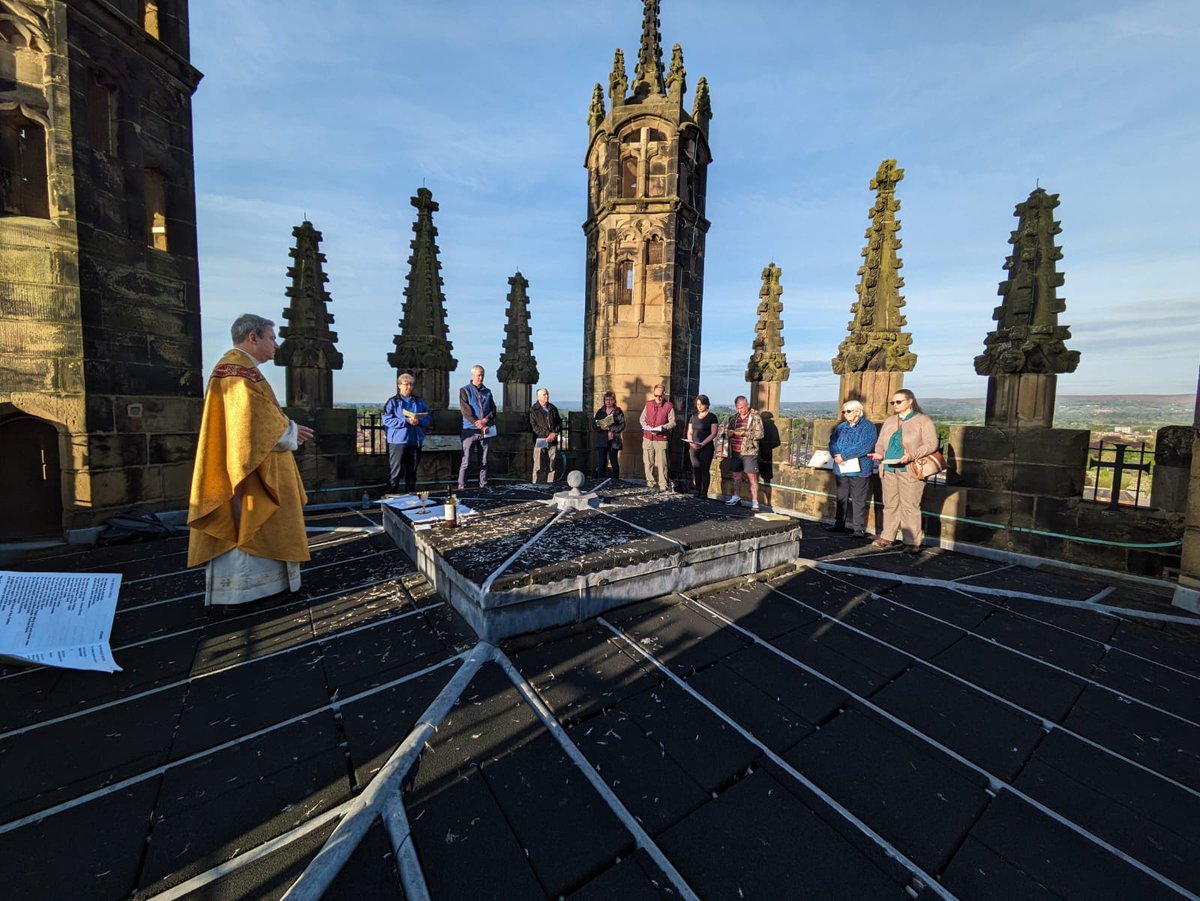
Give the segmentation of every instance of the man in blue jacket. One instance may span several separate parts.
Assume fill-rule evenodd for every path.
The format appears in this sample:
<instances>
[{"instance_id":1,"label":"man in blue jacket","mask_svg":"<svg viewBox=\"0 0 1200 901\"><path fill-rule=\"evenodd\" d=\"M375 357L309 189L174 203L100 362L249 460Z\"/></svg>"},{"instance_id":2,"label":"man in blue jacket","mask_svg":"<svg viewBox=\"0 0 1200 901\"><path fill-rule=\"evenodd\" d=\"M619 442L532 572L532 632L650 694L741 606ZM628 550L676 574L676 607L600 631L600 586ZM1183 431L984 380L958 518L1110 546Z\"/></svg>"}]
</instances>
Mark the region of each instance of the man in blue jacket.
<instances>
[{"instance_id":1,"label":"man in blue jacket","mask_svg":"<svg viewBox=\"0 0 1200 901\"><path fill-rule=\"evenodd\" d=\"M416 491L416 474L420 459L425 427L429 422L430 415L425 403L413 394L414 376L408 373L401 373L397 379L397 394L386 402L383 411L383 422L386 429L390 469L389 492L399 492L402 475L405 492L411 493Z\"/></svg>"},{"instance_id":2,"label":"man in blue jacket","mask_svg":"<svg viewBox=\"0 0 1200 901\"><path fill-rule=\"evenodd\" d=\"M468 469L473 451L478 448L480 459L479 482L480 488L487 488L487 470L490 439L494 433L496 410L492 394L483 384L484 368L478 364L472 367L470 383L460 389L459 398L463 421L461 434L463 455L458 475L458 490L465 489Z\"/></svg>"}]
</instances>

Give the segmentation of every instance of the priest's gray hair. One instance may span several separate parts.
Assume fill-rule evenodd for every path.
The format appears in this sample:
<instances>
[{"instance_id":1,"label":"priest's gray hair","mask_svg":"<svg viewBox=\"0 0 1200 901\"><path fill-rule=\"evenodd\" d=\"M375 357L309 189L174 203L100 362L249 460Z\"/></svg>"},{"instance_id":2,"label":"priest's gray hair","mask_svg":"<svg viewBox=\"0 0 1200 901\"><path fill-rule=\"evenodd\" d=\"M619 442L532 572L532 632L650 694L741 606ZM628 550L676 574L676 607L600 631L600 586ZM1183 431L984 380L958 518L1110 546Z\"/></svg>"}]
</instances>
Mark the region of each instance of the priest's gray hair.
<instances>
[{"instance_id":1,"label":"priest's gray hair","mask_svg":"<svg viewBox=\"0 0 1200 901\"><path fill-rule=\"evenodd\" d=\"M240 315L233 323L231 329L232 342L236 345L240 344L248 338L252 333L264 338L265 330L276 325L273 321L257 315L248 313Z\"/></svg>"}]
</instances>

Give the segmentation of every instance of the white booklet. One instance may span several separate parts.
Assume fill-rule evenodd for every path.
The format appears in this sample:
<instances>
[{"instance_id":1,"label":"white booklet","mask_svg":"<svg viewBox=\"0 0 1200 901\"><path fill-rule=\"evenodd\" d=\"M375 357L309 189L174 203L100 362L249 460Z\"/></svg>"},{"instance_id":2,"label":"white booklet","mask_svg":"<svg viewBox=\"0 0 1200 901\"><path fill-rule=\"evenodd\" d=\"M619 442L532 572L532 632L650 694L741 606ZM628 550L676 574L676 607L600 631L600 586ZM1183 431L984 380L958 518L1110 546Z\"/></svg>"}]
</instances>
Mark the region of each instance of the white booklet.
<instances>
[{"instance_id":1,"label":"white booklet","mask_svg":"<svg viewBox=\"0 0 1200 901\"><path fill-rule=\"evenodd\" d=\"M112 672L121 670L111 654L110 639L121 578L120 574L94 573L48 573L0 572L0 659L72 669Z\"/></svg>"},{"instance_id":2,"label":"white booklet","mask_svg":"<svg viewBox=\"0 0 1200 901\"><path fill-rule=\"evenodd\" d=\"M861 472L861 468L858 457L846 459L842 463L837 465L838 472L841 474L852 474Z\"/></svg>"}]
</instances>

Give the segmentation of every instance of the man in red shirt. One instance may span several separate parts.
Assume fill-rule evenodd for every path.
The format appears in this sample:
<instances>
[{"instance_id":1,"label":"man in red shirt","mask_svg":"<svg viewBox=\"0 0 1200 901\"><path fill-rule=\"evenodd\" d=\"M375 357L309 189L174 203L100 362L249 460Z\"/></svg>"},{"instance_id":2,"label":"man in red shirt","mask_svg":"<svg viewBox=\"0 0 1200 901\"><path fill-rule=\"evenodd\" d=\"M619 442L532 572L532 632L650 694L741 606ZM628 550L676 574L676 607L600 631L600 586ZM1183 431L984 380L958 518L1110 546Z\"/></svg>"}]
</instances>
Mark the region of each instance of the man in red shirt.
<instances>
[{"instance_id":1,"label":"man in red shirt","mask_svg":"<svg viewBox=\"0 0 1200 901\"><path fill-rule=\"evenodd\" d=\"M655 482L657 470L657 489L664 492L669 490L667 455L669 435L675 426L675 413L672 403L664 398L665 388L661 383L653 387L653 400L644 407L640 417L643 442L643 464L647 486L652 486Z\"/></svg>"}]
</instances>

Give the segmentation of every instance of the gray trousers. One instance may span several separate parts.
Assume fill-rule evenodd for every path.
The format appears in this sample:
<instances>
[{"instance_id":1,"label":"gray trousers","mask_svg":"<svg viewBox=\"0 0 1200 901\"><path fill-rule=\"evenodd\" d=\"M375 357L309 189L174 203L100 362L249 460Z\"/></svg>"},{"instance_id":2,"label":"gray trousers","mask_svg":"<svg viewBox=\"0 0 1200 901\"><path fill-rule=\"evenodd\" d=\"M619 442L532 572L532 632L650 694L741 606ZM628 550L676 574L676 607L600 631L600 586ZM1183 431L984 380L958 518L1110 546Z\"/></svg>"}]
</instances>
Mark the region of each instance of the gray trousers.
<instances>
[{"instance_id":1,"label":"gray trousers","mask_svg":"<svg viewBox=\"0 0 1200 901\"><path fill-rule=\"evenodd\" d=\"M552 482L556 480L558 451L557 445L552 445L544 448L535 447L533 453L533 464L531 481L535 483L542 482Z\"/></svg>"}]
</instances>

